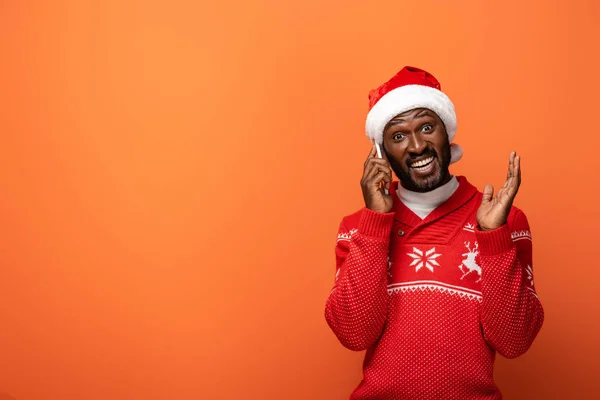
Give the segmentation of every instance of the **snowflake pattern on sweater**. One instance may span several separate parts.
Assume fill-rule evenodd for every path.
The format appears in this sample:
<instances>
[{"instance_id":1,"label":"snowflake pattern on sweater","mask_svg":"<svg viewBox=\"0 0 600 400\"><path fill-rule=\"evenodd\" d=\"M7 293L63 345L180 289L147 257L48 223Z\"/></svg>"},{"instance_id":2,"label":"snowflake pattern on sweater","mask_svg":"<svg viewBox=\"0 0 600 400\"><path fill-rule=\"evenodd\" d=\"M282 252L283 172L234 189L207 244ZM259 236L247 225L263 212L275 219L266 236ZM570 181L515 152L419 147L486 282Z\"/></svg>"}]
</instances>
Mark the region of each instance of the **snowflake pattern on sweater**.
<instances>
[{"instance_id":1,"label":"snowflake pattern on sweater","mask_svg":"<svg viewBox=\"0 0 600 400\"><path fill-rule=\"evenodd\" d=\"M493 363L496 352L511 359L526 352L542 326L544 314L534 286L531 231L524 213L513 206L506 225L490 232L482 232L477 229L475 215L481 200L481 194L463 177L459 177L459 188L451 197L423 220L402 204L395 194L398 182L394 182L390 191L394 200L393 210L389 213L377 213L365 208L344 218L340 226L336 248L336 280L327 301L325 314L328 324L343 345L352 350L367 350L363 366L363 380L352 394L350 399L501 399L501 395L493 380Z\"/></svg>"}]
</instances>

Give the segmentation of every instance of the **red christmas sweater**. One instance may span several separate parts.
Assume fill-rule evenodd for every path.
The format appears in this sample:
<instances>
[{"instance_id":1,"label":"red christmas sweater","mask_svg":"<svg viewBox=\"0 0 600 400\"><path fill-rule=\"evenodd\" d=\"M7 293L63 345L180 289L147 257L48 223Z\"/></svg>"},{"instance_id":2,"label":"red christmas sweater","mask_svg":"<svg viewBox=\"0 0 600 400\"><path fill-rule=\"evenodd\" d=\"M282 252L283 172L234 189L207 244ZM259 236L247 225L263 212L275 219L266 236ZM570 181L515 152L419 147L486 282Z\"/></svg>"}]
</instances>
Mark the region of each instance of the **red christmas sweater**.
<instances>
[{"instance_id":1,"label":"red christmas sweater","mask_svg":"<svg viewBox=\"0 0 600 400\"><path fill-rule=\"evenodd\" d=\"M525 214L513 206L506 225L485 233L477 229L476 214L483 195L463 177L459 175L459 187L448 200L422 219L405 206L396 195L398 182L394 182L390 190L394 203L391 213L378 213L365 208L342 219L337 239L335 284L326 304L326 320L341 343L351 350L367 350L363 365L363 379L349 399L419 399L470 400L503 398L493 380L493 364L496 352L508 358L515 358L528 350L542 325L544 317L543 309L535 290L532 269L532 243L530 230Z\"/></svg>"}]
</instances>

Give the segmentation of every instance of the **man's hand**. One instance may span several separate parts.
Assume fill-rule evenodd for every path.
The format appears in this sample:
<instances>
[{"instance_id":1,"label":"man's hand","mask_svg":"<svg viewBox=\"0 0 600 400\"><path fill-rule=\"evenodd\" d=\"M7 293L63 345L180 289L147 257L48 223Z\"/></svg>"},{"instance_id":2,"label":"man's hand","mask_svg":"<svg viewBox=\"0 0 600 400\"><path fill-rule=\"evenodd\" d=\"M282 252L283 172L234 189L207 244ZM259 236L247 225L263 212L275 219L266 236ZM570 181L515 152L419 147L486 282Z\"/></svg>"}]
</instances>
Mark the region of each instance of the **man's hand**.
<instances>
[{"instance_id":1,"label":"man's hand","mask_svg":"<svg viewBox=\"0 0 600 400\"><path fill-rule=\"evenodd\" d=\"M480 229L486 231L497 229L506 223L512 205L521 183L520 157L516 155L516 151L510 154L507 178L503 186L494 197L494 189L492 185L486 185L483 192L482 202L477 212L476 218Z\"/></svg>"},{"instance_id":2,"label":"man's hand","mask_svg":"<svg viewBox=\"0 0 600 400\"><path fill-rule=\"evenodd\" d=\"M392 171L385 154L382 154L383 159L377 158L375 145L374 144L364 165L364 169L363 176L361 180L361 186L366 207L376 212L387 213L392 209L393 201L390 195L385 193L384 188L389 192L390 185L392 181Z\"/></svg>"}]
</instances>

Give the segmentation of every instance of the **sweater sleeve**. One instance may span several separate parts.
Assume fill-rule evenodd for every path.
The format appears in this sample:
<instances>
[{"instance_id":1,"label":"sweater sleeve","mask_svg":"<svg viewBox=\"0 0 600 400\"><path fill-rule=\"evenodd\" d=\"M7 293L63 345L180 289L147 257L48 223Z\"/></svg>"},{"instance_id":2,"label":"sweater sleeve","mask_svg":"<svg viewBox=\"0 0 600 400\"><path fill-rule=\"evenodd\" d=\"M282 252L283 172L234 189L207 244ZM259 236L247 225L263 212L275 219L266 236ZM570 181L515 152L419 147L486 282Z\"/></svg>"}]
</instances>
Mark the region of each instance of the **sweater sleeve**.
<instances>
[{"instance_id":1,"label":"sweater sleeve","mask_svg":"<svg viewBox=\"0 0 600 400\"><path fill-rule=\"evenodd\" d=\"M484 336L488 343L504 357L515 358L525 353L530 347L542 326L544 318L544 312L534 286L532 263L532 243L529 225L525 215L517 209L511 226L506 224L496 230L485 232L475 230L476 236L479 246L479 260L482 271L482 294L483 298L481 318Z\"/></svg>"},{"instance_id":2,"label":"sweater sleeve","mask_svg":"<svg viewBox=\"0 0 600 400\"><path fill-rule=\"evenodd\" d=\"M362 212L357 227L349 230L342 221L335 250L336 258L336 276L334 286L326 302L325 315L327 322L339 340L345 347L356 351L365 350L377 341L381 334L387 318L389 300L387 290L388 278L387 274L390 234L395 213L378 213L365 208Z\"/></svg>"}]
</instances>

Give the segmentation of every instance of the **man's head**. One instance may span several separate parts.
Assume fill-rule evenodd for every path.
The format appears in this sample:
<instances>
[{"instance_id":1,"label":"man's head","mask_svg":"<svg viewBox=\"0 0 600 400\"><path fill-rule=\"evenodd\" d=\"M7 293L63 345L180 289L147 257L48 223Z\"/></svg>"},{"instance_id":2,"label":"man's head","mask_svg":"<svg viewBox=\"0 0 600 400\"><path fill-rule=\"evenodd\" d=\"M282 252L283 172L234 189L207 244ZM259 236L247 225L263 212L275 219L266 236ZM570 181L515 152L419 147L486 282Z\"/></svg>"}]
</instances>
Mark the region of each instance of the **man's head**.
<instances>
[{"instance_id":1,"label":"man's head","mask_svg":"<svg viewBox=\"0 0 600 400\"><path fill-rule=\"evenodd\" d=\"M405 188L417 191L430 191L451 179L448 169L449 164L458 161L462 155L462 149L453 142L457 126L454 105L445 93L441 92L441 85L434 76L424 70L412 67L405 67L391 79L369 93L369 102L370 108L366 122L366 133L371 140L382 145L387 154L393 169ZM433 156L433 163L429 165L422 165L428 156Z\"/></svg>"},{"instance_id":2,"label":"man's head","mask_svg":"<svg viewBox=\"0 0 600 400\"><path fill-rule=\"evenodd\" d=\"M448 182L451 177L449 170L451 155L450 145L444 124L436 113L426 108L417 108L402 113L395 117L385 126L383 134L383 148L393 170L400 180L403 187L409 190L423 192L432 190Z\"/></svg>"}]
</instances>

